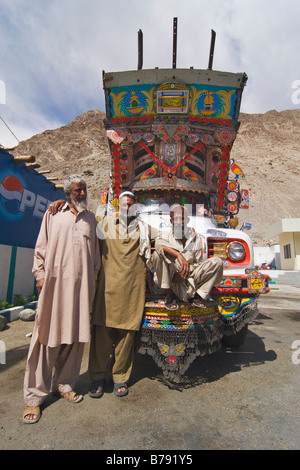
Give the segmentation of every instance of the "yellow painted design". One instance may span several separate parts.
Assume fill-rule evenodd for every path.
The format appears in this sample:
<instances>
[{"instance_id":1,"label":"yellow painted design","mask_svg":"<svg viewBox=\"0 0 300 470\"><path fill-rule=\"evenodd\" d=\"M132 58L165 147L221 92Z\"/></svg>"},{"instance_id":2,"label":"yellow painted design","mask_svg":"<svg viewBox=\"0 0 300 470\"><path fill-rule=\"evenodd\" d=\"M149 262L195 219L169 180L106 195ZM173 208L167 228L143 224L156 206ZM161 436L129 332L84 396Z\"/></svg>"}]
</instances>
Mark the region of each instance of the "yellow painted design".
<instances>
[{"instance_id":1,"label":"yellow painted design","mask_svg":"<svg viewBox=\"0 0 300 470\"><path fill-rule=\"evenodd\" d=\"M172 311L170 311L164 308L149 308L145 307L144 311L146 315L150 315L181 316L185 315L190 316L199 316L203 315L204 316L215 312L217 315L217 312L216 307L198 308L180 308L176 310Z\"/></svg>"},{"instance_id":2,"label":"yellow painted design","mask_svg":"<svg viewBox=\"0 0 300 470\"><path fill-rule=\"evenodd\" d=\"M130 92L124 91L119 93L112 93L110 94L112 105L112 113L114 117L122 117L129 116L129 114L126 110L125 106L123 101L125 97ZM141 107L131 108L130 114L139 114L143 109L143 115L153 115L153 100L154 88L148 92L143 90L142 93L145 99L146 103L146 107ZM132 105L135 98L134 91L132 91L129 100Z\"/></svg>"},{"instance_id":3,"label":"yellow painted design","mask_svg":"<svg viewBox=\"0 0 300 470\"><path fill-rule=\"evenodd\" d=\"M249 303L253 301L254 299L253 297L245 298L240 298L232 296L225 296L219 298L218 304L219 313L222 315L227 316L231 316L237 313L240 309L240 308Z\"/></svg>"},{"instance_id":4,"label":"yellow painted design","mask_svg":"<svg viewBox=\"0 0 300 470\"><path fill-rule=\"evenodd\" d=\"M160 343L158 343L158 346L162 355L166 357L168 357L172 355L176 357L179 357L183 355L185 350L185 346L182 344L174 345L170 345L170 346Z\"/></svg>"},{"instance_id":5,"label":"yellow painted design","mask_svg":"<svg viewBox=\"0 0 300 470\"><path fill-rule=\"evenodd\" d=\"M194 87L191 87L192 91L191 110L191 115L198 116L199 114L205 116L210 117L208 116L216 117L219 119L231 119L230 113L231 109L231 99L236 90L232 90L228 91L224 90L214 91L212 92L208 90L198 90ZM199 112L197 103L200 97L205 96L204 101L209 108L208 104L213 105L215 102L213 95L217 95L220 100L220 105L218 109L210 110L206 110L204 109Z\"/></svg>"}]
</instances>

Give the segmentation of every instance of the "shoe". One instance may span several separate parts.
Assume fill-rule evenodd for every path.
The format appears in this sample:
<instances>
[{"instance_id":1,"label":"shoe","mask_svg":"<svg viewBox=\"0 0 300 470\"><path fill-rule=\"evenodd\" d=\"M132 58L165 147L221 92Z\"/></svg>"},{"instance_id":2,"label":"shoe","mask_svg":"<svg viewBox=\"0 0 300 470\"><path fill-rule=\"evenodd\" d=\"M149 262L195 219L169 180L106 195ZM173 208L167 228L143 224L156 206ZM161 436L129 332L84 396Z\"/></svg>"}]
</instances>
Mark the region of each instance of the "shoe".
<instances>
[{"instance_id":1,"label":"shoe","mask_svg":"<svg viewBox=\"0 0 300 470\"><path fill-rule=\"evenodd\" d=\"M100 398L103 396L104 392L105 383L105 379L99 379L91 384L91 386L89 392L88 392L90 397L95 398Z\"/></svg>"},{"instance_id":2,"label":"shoe","mask_svg":"<svg viewBox=\"0 0 300 470\"><path fill-rule=\"evenodd\" d=\"M27 406L24 411L22 420L23 420L24 423L29 424L33 424L39 421L41 415L39 406ZM32 415L36 416L36 418L32 419L27 418L29 417L27 416Z\"/></svg>"},{"instance_id":3,"label":"shoe","mask_svg":"<svg viewBox=\"0 0 300 470\"><path fill-rule=\"evenodd\" d=\"M199 308L206 308L207 304L205 300L203 299L197 294L193 300L192 301L192 306Z\"/></svg>"},{"instance_id":4,"label":"shoe","mask_svg":"<svg viewBox=\"0 0 300 470\"><path fill-rule=\"evenodd\" d=\"M122 397L127 395L128 393L128 387L126 383L115 383L113 389L114 394L119 397ZM125 390L120 392L117 390L121 388L125 388Z\"/></svg>"},{"instance_id":5,"label":"shoe","mask_svg":"<svg viewBox=\"0 0 300 470\"><path fill-rule=\"evenodd\" d=\"M78 403L82 401L83 400L83 396L81 395L79 395L74 391L65 392L53 391L53 394L62 398L71 403Z\"/></svg>"},{"instance_id":6,"label":"shoe","mask_svg":"<svg viewBox=\"0 0 300 470\"><path fill-rule=\"evenodd\" d=\"M178 306L176 298L174 294L168 294L166 298L165 304L165 308L170 311L177 310L178 308Z\"/></svg>"}]
</instances>

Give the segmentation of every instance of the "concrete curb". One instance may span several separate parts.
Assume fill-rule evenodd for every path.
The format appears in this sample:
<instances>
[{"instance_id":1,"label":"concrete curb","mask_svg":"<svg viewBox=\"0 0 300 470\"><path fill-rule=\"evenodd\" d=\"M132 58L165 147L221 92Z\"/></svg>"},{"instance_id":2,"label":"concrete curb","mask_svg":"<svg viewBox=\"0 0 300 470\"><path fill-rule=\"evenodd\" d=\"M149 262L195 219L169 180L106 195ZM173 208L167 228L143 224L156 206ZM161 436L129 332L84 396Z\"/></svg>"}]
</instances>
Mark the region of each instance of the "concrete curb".
<instances>
[{"instance_id":1,"label":"concrete curb","mask_svg":"<svg viewBox=\"0 0 300 470\"><path fill-rule=\"evenodd\" d=\"M8 324L9 323L19 319L19 315L21 311L27 308L31 308L35 310L37 306L37 300L36 302L32 302L28 303L23 306L18 306L3 310L0 311L0 316L2 316L6 318Z\"/></svg>"},{"instance_id":2,"label":"concrete curb","mask_svg":"<svg viewBox=\"0 0 300 470\"><path fill-rule=\"evenodd\" d=\"M18 306L16 307L12 307L12 308L0 311L0 315L6 318L7 322L9 323L18 319L19 319L19 314L24 308L24 306Z\"/></svg>"}]
</instances>

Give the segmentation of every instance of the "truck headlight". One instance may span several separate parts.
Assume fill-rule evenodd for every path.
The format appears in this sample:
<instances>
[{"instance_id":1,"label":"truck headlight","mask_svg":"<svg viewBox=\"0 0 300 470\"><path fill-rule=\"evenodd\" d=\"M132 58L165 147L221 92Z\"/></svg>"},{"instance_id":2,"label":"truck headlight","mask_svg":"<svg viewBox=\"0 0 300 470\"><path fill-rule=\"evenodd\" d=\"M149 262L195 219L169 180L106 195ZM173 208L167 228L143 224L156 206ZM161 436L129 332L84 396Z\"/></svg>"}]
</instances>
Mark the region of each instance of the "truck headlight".
<instances>
[{"instance_id":1,"label":"truck headlight","mask_svg":"<svg viewBox=\"0 0 300 470\"><path fill-rule=\"evenodd\" d=\"M242 243L236 242L232 242L228 244L227 249L227 253L229 258L233 261L238 261L242 260L245 256L245 248Z\"/></svg>"}]
</instances>

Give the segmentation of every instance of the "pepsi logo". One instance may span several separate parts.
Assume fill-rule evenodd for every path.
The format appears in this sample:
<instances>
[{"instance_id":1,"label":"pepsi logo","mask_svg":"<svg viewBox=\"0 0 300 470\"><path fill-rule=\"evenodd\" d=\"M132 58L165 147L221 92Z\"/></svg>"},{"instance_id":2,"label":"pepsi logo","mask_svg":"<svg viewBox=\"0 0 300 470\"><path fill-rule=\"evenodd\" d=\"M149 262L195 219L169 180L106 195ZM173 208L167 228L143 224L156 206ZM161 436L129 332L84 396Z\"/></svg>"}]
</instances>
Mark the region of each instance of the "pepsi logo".
<instances>
[{"instance_id":1,"label":"pepsi logo","mask_svg":"<svg viewBox=\"0 0 300 470\"><path fill-rule=\"evenodd\" d=\"M11 214L18 214L19 210L20 203L24 189L23 185L19 178L14 175L10 174L3 178L0 185L0 189L1 201L5 210Z\"/></svg>"},{"instance_id":2,"label":"pepsi logo","mask_svg":"<svg viewBox=\"0 0 300 470\"><path fill-rule=\"evenodd\" d=\"M46 210L48 205L51 201L27 189L25 184L18 175L6 172L6 174L2 175L2 180L0 174L0 209L1 215L10 220L18 220L23 217L26 211L31 210L33 216L42 218Z\"/></svg>"},{"instance_id":3,"label":"pepsi logo","mask_svg":"<svg viewBox=\"0 0 300 470\"><path fill-rule=\"evenodd\" d=\"M2 180L1 185L0 191L2 195L3 195L8 199L17 199L21 200L22 193L24 188L22 182L14 175L9 174L11 175L8 175Z\"/></svg>"}]
</instances>

